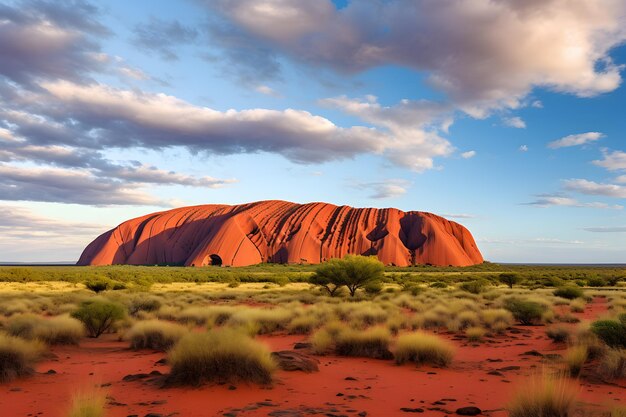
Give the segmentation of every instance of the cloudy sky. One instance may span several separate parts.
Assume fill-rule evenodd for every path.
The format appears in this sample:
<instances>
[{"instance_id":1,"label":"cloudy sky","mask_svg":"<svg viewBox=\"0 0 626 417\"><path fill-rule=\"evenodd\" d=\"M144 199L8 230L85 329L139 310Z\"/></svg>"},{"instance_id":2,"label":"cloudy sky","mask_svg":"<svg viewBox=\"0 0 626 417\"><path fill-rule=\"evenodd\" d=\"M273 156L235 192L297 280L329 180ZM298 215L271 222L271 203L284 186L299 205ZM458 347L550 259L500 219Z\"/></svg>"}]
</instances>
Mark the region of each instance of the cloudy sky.
<instances>
[{"instance_id":1,"label":"cloudy sky","mask_svg":"<svg viewBox=\"0 0 626 417\"><path fill-rule=\"evenodd\" d=\"M239 203L269 199L396 208L434 212L462 223L472 231L486 260L508 262L626 262L626 88L626 2L622 0L272 0L102 1L94 4L81 1L0 1L0 261L75 261L92 238L129 218L178 206L211 203Z\"/></svg>"}]
</instances>

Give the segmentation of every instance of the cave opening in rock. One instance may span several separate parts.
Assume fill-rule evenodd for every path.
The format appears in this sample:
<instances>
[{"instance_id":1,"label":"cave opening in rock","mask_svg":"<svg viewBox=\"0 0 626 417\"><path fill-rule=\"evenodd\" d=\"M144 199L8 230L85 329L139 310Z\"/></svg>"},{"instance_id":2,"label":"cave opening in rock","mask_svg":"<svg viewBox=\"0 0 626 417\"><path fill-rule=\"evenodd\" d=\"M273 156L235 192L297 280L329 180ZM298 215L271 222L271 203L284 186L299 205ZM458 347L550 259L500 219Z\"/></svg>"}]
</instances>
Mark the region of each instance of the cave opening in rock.
<instances>
[{"instance_id":1,"label":"cave opening in rock","mask_svg":"<svg viewBox=\"0 0 626 417\"><path fill-rule=\"evenodd\" d=\"M213 266L222 266L222 259L219 255L215 254L211 254L210 257L210 265Z\"/></svg>"}]
</instances>

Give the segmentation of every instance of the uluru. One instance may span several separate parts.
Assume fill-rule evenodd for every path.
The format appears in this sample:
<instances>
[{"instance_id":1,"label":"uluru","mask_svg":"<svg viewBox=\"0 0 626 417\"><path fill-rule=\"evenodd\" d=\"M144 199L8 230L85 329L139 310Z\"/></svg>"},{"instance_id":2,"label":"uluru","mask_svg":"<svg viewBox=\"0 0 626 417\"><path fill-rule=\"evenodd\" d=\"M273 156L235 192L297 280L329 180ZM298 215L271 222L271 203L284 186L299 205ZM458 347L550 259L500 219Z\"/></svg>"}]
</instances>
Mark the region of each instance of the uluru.
<instances>
[{"instance_id":1,"label":"uluru","mask_svg":"<svg viewBox=\"0 0 626 417\"><path fill-rule=\"evenodd\" d=\"M483 258L470 232L462 225L430 213L415 211L404 212L397 209L355 208L322 203L298 204L282 201L261 201L242 205L222 205L214 204L179 208L151 214L126 221L95 239L82 253L77 265L111 265L118 264L141 265L176 265L197 266L214 265L243 266L264 263L319 263L332 258L340 258L347 254L374 255L387 265L406 266L423 264L443 266L465 266L483 263Z\"/></svg>"},{"instance_id":2,"label":"uluru","mask_svg":"<svg viewBox=\"0 0 626 417\"><path fill-rule=\"evenodd\" d=\"M178 208L146 215L126 221L98 237L86 247L77 265L109 265L113 264L205 266L209 265L244 266L262 263L303 263L316 264L332 258L340 258L347 254L374 255L387 265L406 266L423 264L439 266L467 266L482 263L483 258L471 234L464 226L431 213L416 211L405 212L392 208L355 208L324 203L300 204L271 200L239 205L203 205Z\"/></svg>"}]
</instances>

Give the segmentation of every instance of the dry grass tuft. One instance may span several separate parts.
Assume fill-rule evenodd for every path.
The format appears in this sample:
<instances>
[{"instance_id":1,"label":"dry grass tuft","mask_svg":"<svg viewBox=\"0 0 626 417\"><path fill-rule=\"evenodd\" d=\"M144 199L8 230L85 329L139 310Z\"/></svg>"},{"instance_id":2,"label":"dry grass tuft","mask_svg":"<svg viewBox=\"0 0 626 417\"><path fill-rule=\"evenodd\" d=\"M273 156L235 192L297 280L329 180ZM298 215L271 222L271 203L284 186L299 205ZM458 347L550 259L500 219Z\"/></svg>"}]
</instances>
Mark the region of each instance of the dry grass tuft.
<instances>
[{"instance_id":1,"label":"dry grass tuft","mask_svg":"<svg viewBox=\"0 0 626 417\"><path fill-rule=\"evenodd\" d=\"M567 365L570 376L577 377L580 373L583 366L588 358L588 351L586 346L582 345L577 345L569 348L564 357L565 362Z\"/></svg>"},{"instance_id":2,"label":"dry grass tuft","mask_svg":"<svg viewBox=\"0 0 626 417\"><path fill-rule=\"evenodd\" d=\"M391 359L393 356L389 349L389 345L391 337L389 331L383 328L373 328L361 331L357 330L344 330L337 335L335 342L335 350L338 355L345 356L367 357L377 359Z\"/></svg>"},{"instance_id":3,"label":"dry grass tuft","mask_svg":"<svg viewBox=\"0 0 626 417\"><path fill-rule=\"evenodd\" d=\"M571 416L577 397L578 392L568 380L567 378L561 375L555 376L548 375L545 371L541 374L535 375L520 388L509 405L509 417L566 417Z\"/></svg>"},{"instance_id":4,"label":"dry grass tuft","mask_svg":"<svg viewBox=\"0 0 626 417\"><path fill-rule=\"evenodd\" d=\"M418 364L429 364L439 366L447 366L451 363L454 356L454 348L452 344L444 339L436 336L421 332L415 332L415 333L403 335L398 338L394 355L397 364L402 364L408 362L414 362Z\"/></svg>"},{"instance_id":5,"label":"dry grass tuft","mask_svg":"<svg viewBox=\"0 0 626 417\"><path fill-rule=\"evenodd\" d=\"M187 329L181 325L158 320L148 320L135 323L126 334L124 338L129 341L131 349L141 349L145 348L165 351L169 349L180 339L187 333Z\"/></svg>"},{"instance_id":6,"label":"dry grass tuft","mask_svg":"<svg viewBox=\"0 0 626 417\"><path fill-rule=\"evenodd\" d=\"M0 383L7 382L20 377L31 375L35 364L43 355L45 348L43 342L32 340L26 340L16 337L0 333Z\"/></svg>"},{"instance_id":7,"label":"dry grass tuft","mask_svg":"<svg viewBox=\"0 0 626 417\"><path fill-rule=\"evenodd\" d=\"M79 391L72 397L72 401L68 415L68 417L102 417L106 414L104 409L106 402L106 392L101 389L94 388L87 391Z\"/></svg>"},{"instance_id":8,"label":"dry grass tuft","mask_svg":"<svg viewBox=\"0 0 626 417\"><path fill-rule=\"evenodd\" d=\"M223 329L202 333L190 333L182 338L169 353L168 360L171 365L171 372L167 382L178 385L199 385L203 383L226 383L249 382L265 385L272 383L272 376L276 366L267 347L241 332L230 329Z\"/></svg>"}]
</instances>

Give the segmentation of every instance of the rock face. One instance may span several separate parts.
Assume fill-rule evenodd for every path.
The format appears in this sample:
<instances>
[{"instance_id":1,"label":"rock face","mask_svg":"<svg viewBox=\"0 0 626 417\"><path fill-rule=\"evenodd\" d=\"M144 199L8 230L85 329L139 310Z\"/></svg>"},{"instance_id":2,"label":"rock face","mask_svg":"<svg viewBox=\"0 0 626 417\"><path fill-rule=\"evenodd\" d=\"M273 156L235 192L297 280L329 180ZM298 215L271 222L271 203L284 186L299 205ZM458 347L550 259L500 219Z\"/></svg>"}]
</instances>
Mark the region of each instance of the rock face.
<instances>
[{"instance_id":1,"label":"rock face","mask_svg":"<svg viewBox=\"0 0 626 417\"><path fill-rule=\"evenodd\" d=\"M77 265L99 265L122 264L145 265L161 264L195 266L216 265L242 266L266 262L281 263L316 263L350 254L376 255L384 264L402 266L420 264L465 266L482 263L483 259L470 232L461 225L430 213L413 211L405 212L395 209L355 208L322 203L298 204L282 201L263 201L242 205L206 205L186 207L155 213L129 220L100 236L86 247Z\"/></svg>"}]
</instances>

